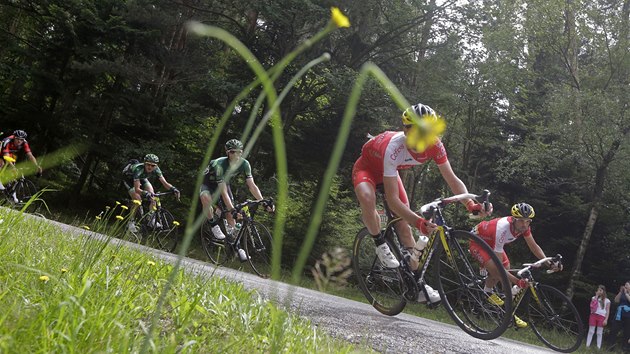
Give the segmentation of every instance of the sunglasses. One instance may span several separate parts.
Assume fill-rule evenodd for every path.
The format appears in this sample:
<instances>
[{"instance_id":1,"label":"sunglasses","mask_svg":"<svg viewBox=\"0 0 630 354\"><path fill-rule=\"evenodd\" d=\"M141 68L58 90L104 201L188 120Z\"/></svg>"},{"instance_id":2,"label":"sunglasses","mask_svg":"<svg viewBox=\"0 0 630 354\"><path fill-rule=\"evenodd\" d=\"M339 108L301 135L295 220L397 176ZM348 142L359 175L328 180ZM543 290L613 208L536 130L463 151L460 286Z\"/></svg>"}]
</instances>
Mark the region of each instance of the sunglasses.
<instances>
[{"instance_id":1,"label":"sunglasses","mask_svg":"<svg viewBox=\"0 0 630 354\"><path fill-rule=\"evenodd\" d=\"M15 138L14 140L18 141L19 142L23 142L26 140L22 138Z\"/></svg>"},{"instance_id":2,"label":"sunglasses","mask_svg":"<svg viewBox=\"0 0 630 354\"><path fill-rule=\"evenodd\" d=\"M147 165L149 167L153 167L153 168L157 167L157 164L149 163L145 163L145 165Z\"/></svg>"},{"instance_id":3,"label":"sunglasses","mask_svg":"<svg viewBox=\"0 0 630 354\"><path fill-rule=\"evenodd\" d=\"M241 150L229 150L228 153L231 154L242 154L243 151Z\"/></svg>"}]
</instances>

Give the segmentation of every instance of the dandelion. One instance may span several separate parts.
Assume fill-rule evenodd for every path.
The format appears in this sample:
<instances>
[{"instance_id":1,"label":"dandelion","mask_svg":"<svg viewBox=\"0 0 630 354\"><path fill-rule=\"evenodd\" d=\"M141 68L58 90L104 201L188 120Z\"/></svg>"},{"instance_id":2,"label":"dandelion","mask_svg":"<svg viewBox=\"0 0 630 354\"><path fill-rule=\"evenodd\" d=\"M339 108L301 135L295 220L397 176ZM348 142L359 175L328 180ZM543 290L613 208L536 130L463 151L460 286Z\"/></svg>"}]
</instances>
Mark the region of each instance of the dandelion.
<instances>
[{"instance_id":1,"label":"dandelion","mask_svg":"<svg viewBox=\"0 0 630 354\"><path fill-rule=\"evenodd\" d=\"M114 202L117 204L115 205L120 205L122 204L118 201Z\"/></svg>"},{"instance_id":2,"label":"dandelion","mask_svg":"<svg viewBox=\"0 0 630 354\"><path fill-rule=\"evenodd\" d=\"M101 220L103 218L99 215L98 215L94 218L97 220Z\"/></svg>"},{"instance_id":3,"label":"dandelion","mask_svg":"<svg viewBox=\"0 0 630 354\"><path fill-rule=\"evenodd\" d=\"M125 218L124 217L120 215L117 215L116 218L117 219L121 221Z\"/></svg>"},{"instance_id":4,"label":"dandelion","mask_svg":"<svg viewBox=\"0 0 630 354\"><path fill-rule=\"evenodd\" d=\"M124 210L128 210L128 207L126 205L122 205L121 208Z\"/></svg>"},{"instance_id":5,"label":"dandelion","mask_svg":"<svg viewBox=\"0 0 630 354\"><path fill-rule=\"evenodd\" d=\"M338 28L350 27L350 22L348 18L342 13L340 9L336 7L332 7L331 10L331 16L332 20Z\"/></svg>"},{"instance_id":6,"label":"dandelion","mask_svg":"<svg viewBox=\"0 0 630 354\"><path fill-rule=\"evenodd\" d=\"M137 205L139 205L137 206L141 205L141 201L137 200L133 200L132 202Z\"/></svg>"},{"instance_id":7,"label":"dandelion","mask_svg":"<svg viewBox=\"0 0 630 354\"><path fill-rule=\"evenodd\" d=\"M150 266L155 266L156 263L152 261L148 261L147 264Z\"/></svg>"},{"instance_id":8,"label":"dandelion","mask_svg":"<svg viewBox=\"0 0 630 354\"><path fill-rule=\"evenodd\" d=\"M174 226L178 226L181 224L177 221L174 221L172 222Z\"/></svg>"},{"instance_id":9,"label":"dandelion","mask_svg":"<svg viewBox=\"0 0 630 354\"><path fill-rule=\"evenodd\" d=\"M90 230L90 227L86 225L84 225L82 226L80 227L86 230Z\"/></svg>"},{"instance_id":10,"label":"dandelion","mask_svg":"<svg viewBox=\"0 0 630 354\"><path fill-rule=\"evenodd\" d=\"M39 277L39 280L45 283L49 281L50 280L48 276L44 275L43 275Z\"/></svg>"},{"instance_id":11,"label":"dandelion","mask_svg":"<svg viewBox=\"0 0 630 354\"><path fill-rule=\"evenodd\" d=\"M68 269L64 268L63 269L62 267L61 272L64 273L68 272Z\"/></svg>"}]
</instances>

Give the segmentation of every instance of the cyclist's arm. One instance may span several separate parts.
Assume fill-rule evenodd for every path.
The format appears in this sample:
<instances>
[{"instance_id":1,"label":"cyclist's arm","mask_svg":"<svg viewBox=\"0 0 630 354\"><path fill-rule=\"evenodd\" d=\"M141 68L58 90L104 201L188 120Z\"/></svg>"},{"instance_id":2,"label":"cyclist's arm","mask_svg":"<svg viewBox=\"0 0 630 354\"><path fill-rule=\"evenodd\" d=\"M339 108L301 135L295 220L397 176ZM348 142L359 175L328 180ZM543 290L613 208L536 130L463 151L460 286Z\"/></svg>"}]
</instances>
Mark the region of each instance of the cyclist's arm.
<instances>
[{"instance_id":1,"label":"cyclist's arm","mask_svg":"<svg viewBox=\"0 0 630 354\"><path fill-rule=\"evenodd\" d=\"M138 195L142 195L143 189L142 191L141 184L141 180L139 179L134 179L133 184L134 182L134 192L138 194Z\"/></svg>"},{"instance_id":2,"label":"cyclist's arm","mask_svg":"<svg viewBox=\"0 0 630 354\"><path fill-rule=\"evenodd\" d=\"M251 178L246 178L245 182L249 189L249 190L256 200L260 200L264 199L258 187L255 183L253 177L249 177Z\"/></svg>"},{"instance_id":3,"label":"cyclist's arm","mask_svg":"<svg viewBox=\"0 0 630 354\"><path fill-rule=\"evenodd\" d=\"M390 208L396 215L402 218L406 221L411 225L415 225L416 220L421 217L411 210L406 204L402 202L399 196L398 179L397 175L393 177L383 176L383 184L385 193L385 197Z\"/></svg>"},{"instance_id":4,"label":"cyclist's arm","mask_svg":"<svg viewBox=\"0 0 630 354\"><path fill-rule=\"evenodd\" d=\"M33 152L28 152L27 151L26 156L37 168L39 173L43 172L41 167L38 163L36 158L35 157L32 153Z\"/></svg>"},{"instance_id":5,"label":"cyclist's arm","mask_svg":"<svg viewBox=\"0 0 630 354\"><path fill-rule=\"evenodd\" d=\"M163 177L165 176L160 176L158 179L161 183L165 189L170 190L173 188L173 184L172 186L169 182L165 181L167 180Z\"/></svg>"},{"instance_id":6,"label":"cyclist's arm","mask_svg":"<svg viewBox=\"0 0 630 354\"><path fill-rule=\"evenodd\" d=\"M533 237L533 236L529 237L523 237L525 240L530 250L538 259L542 259L546 257L544 252L536 242Z\"/></svg>"},{"instance_id":7,"label":"cyclist's arm","mask_svg":"<svg viewBox=\"0 0 630 354\"><path fill-rule=\"evenodd\" d=\"M462 182L460 178L456 176L451 166L449 160L444 163L437 166L444 180L447 184L452 192L455 194L461 194L468 193L466 185ZM461 201L464 205L471 199L466 199Z\"/></svg>"}]
</instances>

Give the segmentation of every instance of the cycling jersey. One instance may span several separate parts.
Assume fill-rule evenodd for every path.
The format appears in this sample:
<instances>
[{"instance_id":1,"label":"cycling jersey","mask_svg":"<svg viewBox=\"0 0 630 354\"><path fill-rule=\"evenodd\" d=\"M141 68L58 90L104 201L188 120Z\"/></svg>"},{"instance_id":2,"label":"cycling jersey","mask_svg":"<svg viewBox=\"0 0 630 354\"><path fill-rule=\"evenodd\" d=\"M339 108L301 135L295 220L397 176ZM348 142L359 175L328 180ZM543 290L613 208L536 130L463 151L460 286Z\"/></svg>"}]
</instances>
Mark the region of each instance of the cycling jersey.
<instances>
[{"instance_id":1,"label":"cycling jersey","mask_svg":"<svg viewBox=\"0 0 630 354\"><path fill-rule=\"evenodd\" d=\"M132 166L130 169L130 177L134 180L146 180L150 178L159 178L163 176L161 169L157 165L152 172L147 172L144 167L144 163L141 162Z\"/></svg>"},{"instance_id":2,"label":"cycling jersey","mask_svg":"<svg viewBox=\"0 0 630 354\"><path fill-rule=\"evenodd\" d=\"M423 164L431 160L435 161L439 165L446 163L448 159L446 151L442 142L438 139L435 145L430 147L422 153L415 152L407 148L406 143L406 138L403 132L397 132L387 131L372 138L362 147L361 156L356 162L353 171L353 182L354 186L362 182L367 181L375 185L382 183L384 177L394 177L398 176L398 170L409 168L413 166Z\"/></svg>"},{"instance_id":3,"label":"cycling jersey","mask_svg":"<svg viewBox=\"0 0 630 354\"><path fill-rule=\"evenodd\" d=\"M504 252L504 245L508 244L514 241L519 237L532 237L531 228L528 228L525 232L518 234L514 234L511 227L513 216L506 216L508 217L496 218L488 221L484 221L475 226L472 231L485 241L496 253Z\"/></svg>"},{"instance_id":4,"label":"cycling jersey","mask_svg":"<svg viewBox=\"0 0 630 354\"><path fill-rule=\"evenodd\" d=\"M25 153L31 153L30 146L26 140L20 145L15 144L14 140L16 136L12 135L2 140L1 147L1 152L2 156L8 156L14 159L16 159L18 152L22 151Z\"/></svg>"},{"instance_id":5,"label":"cycling jersey","mask_svg":"<svg viewBox=\"0 0 630 354\"><path fill-rule=\"evenodd\" d=\"M210 163L204 172L204 184L208 185L213 184L219 183L224 181L225 176L230 168L229 157L221 157L214 160L210 161ZM242 173L246 178L253 178L251 170L251 166L249 162L245 159L241 158L238 167L233 171L232 177Z\"/></svg>"}]
</instances>

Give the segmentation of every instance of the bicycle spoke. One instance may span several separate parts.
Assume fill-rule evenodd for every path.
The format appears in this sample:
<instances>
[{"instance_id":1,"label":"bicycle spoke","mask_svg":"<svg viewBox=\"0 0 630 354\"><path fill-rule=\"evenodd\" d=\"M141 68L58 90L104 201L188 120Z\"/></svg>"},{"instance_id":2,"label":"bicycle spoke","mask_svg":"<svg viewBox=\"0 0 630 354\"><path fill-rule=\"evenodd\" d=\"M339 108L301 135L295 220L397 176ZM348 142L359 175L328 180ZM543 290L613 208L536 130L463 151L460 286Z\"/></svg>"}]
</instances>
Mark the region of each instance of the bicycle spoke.
<instances>
[{"instance_id":1,"label":"bicycle spoke","mask_svg":"<svg viewBox=\"0 0 630 354\"><path fill-rule=\"evenodd\" d=\"M245 251L250 257L249 261L253 270L262 277L268 277L271 271L272 241L272 237L270 231L262 224L253 220L247 222L244 236L245 246Z\"/></svg>"}]
</instances>

